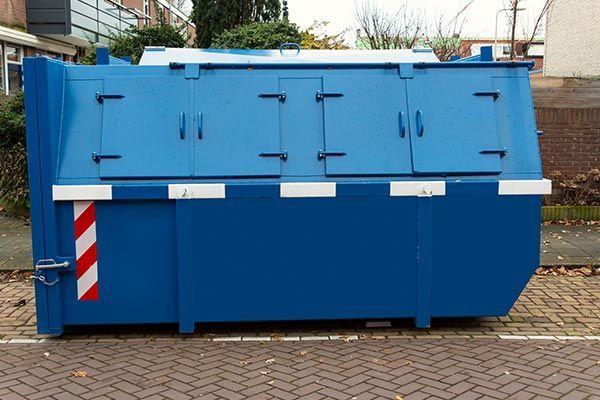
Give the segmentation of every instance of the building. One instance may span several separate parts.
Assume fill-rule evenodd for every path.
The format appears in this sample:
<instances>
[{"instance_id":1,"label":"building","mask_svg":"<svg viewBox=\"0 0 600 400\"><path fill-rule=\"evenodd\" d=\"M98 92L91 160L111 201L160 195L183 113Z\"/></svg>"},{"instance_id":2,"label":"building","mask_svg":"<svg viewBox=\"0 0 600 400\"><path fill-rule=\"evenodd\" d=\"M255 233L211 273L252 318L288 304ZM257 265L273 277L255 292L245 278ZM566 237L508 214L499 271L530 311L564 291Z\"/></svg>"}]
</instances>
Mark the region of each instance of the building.
<instances>
[{"instance_id":1,"label":"building","mask_svg":"<svg viewBox=\"0 0 600 400\"><path fill-rule=\"evenodd\" d=\"M43 55L67 61L77 61L89 47L108 44L110 36L118 34L131 26L142 26L156 23L159 15L163 15L165 20L178 25L184 24L190 43L194 39L195 27L182 11L172 6L168 0L0 0L0 94L10 94L22 86L22 58L28 56Z\"/></svg>"},{"instance_id":2,"label":"building","mask_svg":"<svg viewBox=\"0 0 600 400\"><path fill-rule=\"evenodd\" d=\"M593 77L600 77L600 0L554 0L548 10L546 25L546 37L547 45L545 51L545 60L544 75L551 77L576 77L580 78Z\"/></svg>"},{"instance_id":3,"label":"building","mask_svg":"<svg viewBox=\"0 0 600 400\"><path fill-rule=\"evenodd\" d=\"M481 47L486 46L492 46L495 59L499 61L508 61L510 58L511 43L509 39L501 38L497 39L491 38L466 38L462 40L458 53L462 57L466 57L480 54ZM544 64L544 50L545 44L544 40L538 39L534 40L529 44L527 40L519 39L515 39L515 61L534 61L534 69L542 69Z\"/></svg>"}]
</instances>

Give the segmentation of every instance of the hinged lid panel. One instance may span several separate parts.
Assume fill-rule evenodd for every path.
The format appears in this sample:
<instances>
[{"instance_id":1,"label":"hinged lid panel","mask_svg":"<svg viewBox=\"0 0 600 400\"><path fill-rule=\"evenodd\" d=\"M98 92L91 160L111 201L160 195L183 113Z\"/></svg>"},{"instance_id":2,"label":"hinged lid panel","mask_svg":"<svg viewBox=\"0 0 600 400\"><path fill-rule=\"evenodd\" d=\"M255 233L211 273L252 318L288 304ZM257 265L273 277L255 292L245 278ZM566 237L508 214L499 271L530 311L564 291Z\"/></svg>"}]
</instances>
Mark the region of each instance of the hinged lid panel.
<instances>
[{"instance_id":1,"label":"hinged lid panel","mask_svg":"<svg viewBox=\"0 0 600 400\"><path fill-rule=\"evenodd\" d=\"M228 76L209 76L203 75L196 82L195 100L196 104L195 123L197 130L194 141L194 175L198 177L221 176L280 176L280 165L283 160L279 157L264 157L271 154L281 153L279 133L279 105L286 97L278 91L278 81L276 77Z\"/></svg>"},{"instance_id":2,"label":"hinged lid panel","mask_svg":"<svg viewBox=\"0 0 600 400\"><path fill-rule=\"evenodd\" d=\"M395 175L412 173L405 84L396 73L387 75L328 76L324 78L324 92L332 96L323 98L326 151L335 155L326 157L326 175Z\"/></svg>"},{"instance_id":3,"label":"hinged lid panel","mask_svg":"<svg viewBox=\"0 0 600 400\"><path fill-rule=\"evenodd\" d=\"M435 174L486 173L497 174L501 172L501 157L505 155L499 144L497 126L497 111L496 106L501 100L501 94L493 87L491 78L481 70L471 69L468 74L444 69L422 70L413 79L407 80L414 173Z\"/></svg>"},{"instance_id":4,"label":"hinged lid panel","mask_svg":"<svg viewBox=\"0 0 600 400\"><path fill-rule=\"evenodd\" d=\"M99 107L103 107L101 151L93 156L100 165L100 178L171 177L180 177L189 176L189 142L186 133L189 115L188 82L181 77L154 77L105 77L103 92L96 95Z\"/></svg>"}]
</instances>

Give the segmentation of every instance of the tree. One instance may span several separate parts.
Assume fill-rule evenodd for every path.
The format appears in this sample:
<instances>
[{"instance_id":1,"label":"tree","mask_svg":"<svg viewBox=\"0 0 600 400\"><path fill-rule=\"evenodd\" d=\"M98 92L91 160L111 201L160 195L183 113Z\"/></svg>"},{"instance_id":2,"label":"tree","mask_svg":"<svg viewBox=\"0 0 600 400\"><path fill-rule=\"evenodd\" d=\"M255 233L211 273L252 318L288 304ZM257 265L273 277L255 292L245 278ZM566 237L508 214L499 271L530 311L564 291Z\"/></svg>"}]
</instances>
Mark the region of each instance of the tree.
<instances>
[{"instance_id":1,"label":"tree","mask_svg":"<svg viewBox=\"0 0 600 400\"><path fill-rule=\"evenodd\" d=\"M283 0L282 3L282 18L287 21L288 19L289 21L289 15L288 2L287 0Z\"/></svg>"},{"instance_id":2,"label":"tree","mask_svg":"<svg viewBox=\"0 0 600 400\"><path fill-rule=\"evenodd\" d=\"M553 0L546 0L544 3L540 12L535 20L533 27L529 35L526 29L523 30L524 37L528 38L523 47L524 51L524 56L527 56L531 45L535 38L540 32L543 26L543 21L549 9L555 1Z\"/></svg>"},{"instance_id":3,"label":"tree","mask_svg":"<svg viewBox=\"0 0 600 400\"><path fill-rule=\"evenodd\" d=\"M257 23L253 23L229 30L223 32L214 38L213 43L213 47L217 48L258 49L278 49L282 43L298 43L302 40L302 36L298 28L295 24L284 21L274 21L276 22Z\"/></svg>"},{"instance_id":4,"label":"tree","mask_svg":"<svg viewBox=\"0 0 600 400\"><path fill-rule=\"evenodd\" d=\"M418 44L420 38L424 35L426 26L423 14L419 9L410 9L407 4L403 4L395 11L390 13L381 6L374 3L370 0L364 0L356 4L355 15L360 31L359 41L364 37L366 47L373 49L394 49L411 48Z\"/></svg>"},{"instance_id":5,"label":"tree","mask_svg":"<svg viewBox=\"0 0 600 400\"><path fill-rule=\"evenodd\" d=\"M444 23L443 17L440 17L434 29L422 39L422 44L426 45L432 49L440 61L448 61L452 55L458 55L460 58L468 54L462 54L461 46L462 42L461 35L462 28L464 24L465 19L460 19L456 17L448 23Z\"/></svg>"},{"instance_id":6,"label":"tree","mask_svg":"<svg viewBox=\"0 0 600 400\"><path fill-rule=\"evenodd\" d=\"M281 14L281 5L280 0L194 0L194 3L191 18L195 23L196 27L196 42L197 46L203 48L214 47L212 39L224 32L250 23L259 22L270 22L278 20Z\"/></svg>"},{"instance_id":7,"label":"tree","mask_svg":"<svg viewBox=\"0 0 600 400\"><path fill-rule=\"evenodd\" d=\"M555 0L545 0L539 13L534 21L534 24L531 31L528 30L528 26L523 23L523 36L526 40L522 41L521 40L523 56L527 56L530 47L535 38L540 32L543 26L543 19ZM508 12L508 25L510 41L510 59L513 60L516 56L516 33L518 21L517 18L517 13L524 10L525 5L523 0L510 0L509 5L505 8Z\"/></svg>"},{"instance_id":8,"label":"tree","mask_svg":"<svg viewBox=\"0 0 600 400\"><path fill-rule=\"evenodd\" d=\"M325 29L329 23L328 21L315 21L309 28L301 33L302 37L301 46L304 49L311 49L334 50L346 49L350 48L344 43L344 36L346 31L331 35L325 33Z\"/></svg>"}]
</instances>

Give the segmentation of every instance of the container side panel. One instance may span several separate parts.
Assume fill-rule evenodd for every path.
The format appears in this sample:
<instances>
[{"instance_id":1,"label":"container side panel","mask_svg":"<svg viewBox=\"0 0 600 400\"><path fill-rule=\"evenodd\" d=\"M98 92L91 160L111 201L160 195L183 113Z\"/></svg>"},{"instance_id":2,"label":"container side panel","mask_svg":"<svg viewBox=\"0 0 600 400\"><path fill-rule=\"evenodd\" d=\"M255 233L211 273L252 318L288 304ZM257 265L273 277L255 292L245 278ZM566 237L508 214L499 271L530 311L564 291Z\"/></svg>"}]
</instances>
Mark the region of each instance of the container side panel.
<instances>
[{"instance_id":1,"label":"container side panel","mask_svg":"<svg viewBox=\"0 0 600 400\"><path fill-rule=\"evenodd\" d=\"M195 226L196 260L195 272L198 280L196 314L198 322L215 321L281 320L356 318L387 318L413 316L415 312L416 260L416 198L378 198L351 197L326 199L241 199L217 201L194 201L193 217Z\"/></svg>"},{"instance_id":2,"label":"container side panel","mask_svg":"<svg viewBox=\"0 0 600 400\"><path fill-rule=\"evenodd\" d=\"M483 316L506 315L539 264L540 213L541 197L535 196L462 195L434 198L433 219L432 316Z\"/></svg>"},{"instance_id":3,"label":"container side panel","mask_svg":"<svg viewBox=\"0 0 600 400\"><path fill-rule=\"evenodd\" d=\"M506 148L507 152L502 159L502 169L505 174L538 174L541 179L541 162L536 124L530 86L529 77L494 77L494 86L503 94L497 99L498 106L504 110L500 113L503 117L499 118L500 146Z\"/></svg>"},{"instance_id":4,"label":"container side panel","mask_svg":"<svg viewBox=\"0 0 600 400\"><path fill-rule=\"evenodd\" d=\"M327 175L395 175L412 173L410 139L408 133L408 118L406 102L406 91L404 83L397 74L384 75L366 75L359 78L350 76L333 76L324 78L324 92L342 96L324 98L325 136L327 151L346 153L344 156L326 157Z\"/></svg>"},{"instance_id":5,"label":"container side panel","mask_svg":"<svg viewBox=\"0 0 600 400\"><path fill-rule=\"evenodd\" d=\"M63 274L64 322L71 325L142 323L168 323L177 321L177 264L174 202L145 200L141 201L95 201L97 245L98 301L77 301L76 273ZM65 224L61 228L60 234L65 243L71 243L71 255L75 253L73 225Z\"/></svg>"}]
</instances>

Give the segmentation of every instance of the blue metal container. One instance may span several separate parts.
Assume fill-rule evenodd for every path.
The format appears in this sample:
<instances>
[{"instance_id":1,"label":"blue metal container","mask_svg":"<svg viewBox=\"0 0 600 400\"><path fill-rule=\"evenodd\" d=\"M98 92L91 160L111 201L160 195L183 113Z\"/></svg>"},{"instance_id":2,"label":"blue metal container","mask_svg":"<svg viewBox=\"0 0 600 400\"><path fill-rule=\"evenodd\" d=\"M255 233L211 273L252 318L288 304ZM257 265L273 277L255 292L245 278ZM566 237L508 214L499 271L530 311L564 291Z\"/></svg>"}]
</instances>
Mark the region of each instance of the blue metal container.
<instances>
[{"instance_id":1,"label":"blue metal container","mask_svg":"<svg viewBox=\"0 0 600 400\"><path fill-rule=\"evenodd\" d=\"M494 316L507 314L539 263L540 199L552 186L542 175L527 63L473 62L439 63L431 52L405 50L372 52L226 51L148 48L140 66L121 65L78 66L43 58L25 58L25 84L38 332L60 335L64 326L135 323L178 323L181 332L193 332L195 322L340 319L415 318L417 327L428 327L432 317Z\"/></svg>"}]
</instances>

